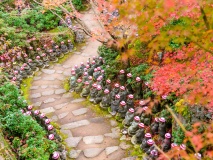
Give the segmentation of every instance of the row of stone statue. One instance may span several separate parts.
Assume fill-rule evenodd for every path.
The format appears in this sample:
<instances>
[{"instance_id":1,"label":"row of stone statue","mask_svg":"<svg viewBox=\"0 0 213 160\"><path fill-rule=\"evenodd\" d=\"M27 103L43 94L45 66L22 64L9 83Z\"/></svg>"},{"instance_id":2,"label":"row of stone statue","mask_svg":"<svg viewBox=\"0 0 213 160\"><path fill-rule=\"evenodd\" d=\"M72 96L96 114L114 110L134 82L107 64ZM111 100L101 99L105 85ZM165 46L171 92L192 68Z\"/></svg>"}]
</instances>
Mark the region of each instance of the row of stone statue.
<instances>
[{"instance_id":1,"label":"row of stone statue","mask_svg":"<svg viewBox=\"0 0 213 160\"><path fill-rule=\"evenodd\" d=\"M34 72L38 70L40 69L38 68L45 68L49 67L49 65L50 61L54 62L58 61L58 58L62 58L64 54L66 54L70 51L72 51L74 47L70 40L67 41L68 45L64 44L64 42L61 42L61 46L60 47L54 43L55 42L51 41L52 44L51 49L47 48L47 45L44 45L42 49L40 48L36 48L38 49L34 50L33 47L29 47L29 51L28 54L21 52L18 53L16 58L15 63L8 63L6 67L4 68L6 73L8 73L8 78L16 82L17 86L20 86L22 80L30 76L34 75Z\"/></svg>"},{"instance_id":2,"label":"row of stone statue","mask_svg":"<svg viewBox=\"0 0 213 160\"><path fill-rule=\"evenodd\" d=\"M101 105L99 106L104 109L108 109L111 115L116 116L117 120L123 120L122 123L124 127L122 131L123 134L127 134L132 137L131 142L134 144L140 144L141 149L148 155L145 159L155 159L159 156L158 151L154 144L155 144L154 140L151 138L157 135L158 139L158 143L160 143L160 147L165 153L172 147L177 147L176 143L171 143L171 134L165 132L169 129L166 128L166 119L163 117L158 118L153 116L148 110L150 110L145 100L140 100L138 106L135 106L134 99L135 95L137 97L140 92L136 91L136 93L132 92L128 85L124 80L124 70L120 70L117 80L121 83L116 83L112 85L111 80L107 79L104 70L101 68L104 62L102 57L93 57L93 62L87 61L87 65L82 62L78 68L77 64L71 71L70 84L70 90L80 94L82 98L83 97L89 97L90 102ZM136 83L141 87L141 81L140 77L136 77ZM185 149L185 144L180 145L180 149ZM146 133L146 128L150 128L150 133ZM131 73L128 73L126 77L131 78ZM140 90L141 88L137 88Z\"/></svg>"},{"instance_id":3,"label":"row of stone statue","mask_svg":"<svg viewBox=\"0 0 213 160\"><path fill-rule=\"evenodd\" d=\"M22 114L26 116L31 116L46 130L48 134L47 137L48 139L53 141L57 143L58 148L57 148L58 150L52 153L51 156L52 159L55 160L55 159L66 160L66 151L65 147L62 143L61 144L62 140L61 136L57 134L56 129L49 123L51 122L50 119L48 119L44 113L40 113L40 111L38 110L33 110L33 106L32 105L28 105L26 108L22 109L21 110Z\"/></svg>"}]
</instances>

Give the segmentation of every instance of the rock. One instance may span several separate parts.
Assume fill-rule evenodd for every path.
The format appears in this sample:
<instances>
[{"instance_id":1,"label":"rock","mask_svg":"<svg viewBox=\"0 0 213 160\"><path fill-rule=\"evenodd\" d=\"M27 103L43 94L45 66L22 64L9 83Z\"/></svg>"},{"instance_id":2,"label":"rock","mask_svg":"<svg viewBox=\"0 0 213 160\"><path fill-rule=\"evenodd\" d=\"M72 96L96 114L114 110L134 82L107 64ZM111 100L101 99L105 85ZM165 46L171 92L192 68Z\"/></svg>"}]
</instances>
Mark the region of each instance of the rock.
<instances>
[{"instance_id":1,"label":"rock","mask_svg":"<svg viewBox=\"0 0 213 160\"><path fill-rule=\"evenodd\" d=\"M42 69L42 72L47 74L51 74L55 73L55 70L46 69Z\"/></svg>"},{"instance_id":2,"label":"rock","mask_svg":"<svg viewBox=\"0 0 213 160\"><path fill-rule=\"evenodd\" d=\"M62 129L60 131L64 134L68 136L69 137L73 137L72 132L70 130L66 130Z\"/></svg>"},{"instance_id":3,"label":"rock","mask_svg":"<svg viewBox=\"0 0 213 160\"><path fill-rule=\"evenodd\" d=\"M127 157L125 158L120 159L122 160L136 160L138 158L136 157Z\"/></svg>"},{"instance_id":4,"label":"rock","mask_svg":"<svg viewBox=\"0 0 213 160\"><path fill-rule=\"evenodd\" d=\"M58 118L61 119L66 117L69 113L70 112L64 112L66 113L62 113L58 115Z\"/></svg>"},{"instance_id":5,"label":"rock","mask_svg":"<svg viewBox=\"0 0 213 160\"><path fill-rule=\"evenodd\" d=\"M49 108L41 109L40 112L45 114L50 113L55 111L56 110L52 107L47 107Z\"/></svg>"},{"instance_id":6,"label":"rock","mask_svg":"<svg viewBox=\"0 0 213 160\"><path fill-rule=\"evenodd\" d=\"M38 76L36 76L33 78L35 82L36 81L42 78Z\"/></svg>"},{"instance_id":7,"label":"rock","mask_svg":"<svg viewBox=\"0 0 213 160\"><path fill-rule=\"evenodd\" d=\"M61 94L66 92L66 90L64 89L57 89L56 91L55 89L55 94Z\"/></svg>"},{"instance_id":8,"label":"rock","mask_svg":"<svg viewBox=\"0 0 213 160\"><path fill-rule=\"evenodd\" d=\"M57 69L56 73L60 74L64 72L60 70L58 70Z\"/></svg>"},{"instance_id":9,"label":"rock","mask_svg":"<svg viewBox=\"0 0 213 160\"><path fill-rule=\"evenodd\" d=\"M44 77L43 80L54 81L56 79L53 77L47 76L49 77Z\"/></svg>"},{"instance_id":10,"label":"rock","mask_svg":"<svg viewBox=\"0 0 213 160\"><path fill-rule=\"evenodd\" d=\"M50 90L42 92L42 95L45 96L53 95L54 94L54 90Z\"/></svg>"},{"instance_id":11,"label":"rock","mask_svg":"<svg viewBox=\"0 0 213 160\"><path fill-rule=\"evenodd\" d=\"M69 157L72 158L78 158L78 157L81 152L81 150L71 150L69 154Z\"/></svg>"},{"instance_id":12,"label":"rock","mask_svg":"<svg viewBox=\"0 0 213 160\"><path fill-rule=\"evenodd\" d=\"M88 110L87 108L82 108L72 111L72 114L76 116L78 116L86 113Z\"/></svg>"},{"instance_id":13,"label":"rock","mask_svg":"<svg viewBox=\"0 0 213 160\"><path fill-rule=\"evenodd\" d=\"M36 106L40 107L42 103L43 102L37 102L32 104L34 105L32 106Z\"/></svg>"},{"instance_id":14,"label":"rock","mask_svg":"<svg viewBox=\"0 0 213 160\"><path fill-rule=\"evenodd\" d=\"M97 135L99 136L87 136L83 137L83 140L85 144L93 144L102 143L103 141L104 140L102 135Z\"/></svg>"},{"instance_id":15,"label":"rock","mask_svg":"<svg viewBox=\"0 0 213 160\"><path fill-rule=\"evenodd\" d=\"M48 99L43 102L46 103L50 103L55 101L55 99L53 98L48 98Z\"/></svg>"},{"instance_id":16,"label":"rock","mask_svg":"<svg viewBox=\"0 0 213 160\"><path fill-rule=\"evenodd\" d=\"M58 121L58 117L55 115L53 116L52 116L51 120L55 122Z\"/></svg>"},{"instance_id":17,"label":"rock","mask_svg":"<svg viewBox=\"0 0 213 160\"><path fill-rule=\"evenodd\" d=\"M66 144L67 142L68 147L77 147L78 144L82 138L83 137L70 137L66 139L65 140Z\"/></svg>"},{"instance_id":18,"label":"rock","mask_svg":"<svg viewBox=\"0 0 213 160\"><path fill-rule=\"evenodd\" d=\"M54 106L55 109L58 110L62 108L68 104L69 103L64 103Z\"/></svg>"},{"instance_id":19,"label":"rock","mask_svg":"<svg viewBox=\"0 0 213 160\"><path fill-rule=\"evenodd\" d=\"M39 88L39 86L32 86L31 85L30 90L35 90Z\"/></svg>"},{"instance_id":20,"label":"rock","mask_svg":"<svg viewBox=\"0 0 213 160\"><path fill-rule=\"evenodd\" d=\"M62 67L66 69L71 67L67 65L63 65Z\"/></svg>"},{"instance_id":21,"label":"rock","mask_svg":"<svg viewBox=\"0 0 213 160\"><path fill-rule=\"evenodd\" d=\"M70 102L72 103L77 103L82 102L86 99L84 98L78 98L80 99L76 99L72 101Z\"/></svg>"},{"instance_id":22,"label":"rock","mask_svg":"<svg viewBox=\"0 0 213 160\"><path fill-rule=\"evenodd\" d=\"M85 156L85 157L90 158L92 158L97 156L105 149L101 148L91 148L83 150L83 152Z\"/></svg>"},{"instance_id":23,"label":"rock","mask_svg":"<svg viewBox=\"0 0 213 160\"><path fill-rule=\"evenodd\" d=\"M69 98L73 96L69 93L66 93L61 96L64 98Z\"/></svg>"},{"instance_id":24,"label":"rock","mask_svg":"<svg viewBox=\"0 0 213 160\"><path fill-rule=\"evenodd\" d=\"M119 146L120 146L121 149L125 150L131 147L131 145L124 143L126 142L121 142Z\"/></svg>"},{"instance_id":25,"label":"rock","mask_svg":"<svg viewBox=\"0 0 213 160\"><path fill-rule=\"evenodd\" d=\"M61 129L70 129L79 127L87 125L88 125L91 123L87 120L82 120L74 122L71 123L65 124L61 126Z\"/></svg>"},{"instance_id":26,"label":"rock","mask_svg":"<svg viewBox=\"0 0 213 160\"><path fill-rule=\"evenodd\" d=\"M60 88L60 86L58 85L51 85L48 87L55 88Z\"/></svg>"},{"instance_id":27,"label":"rock","mask_svg":"<svg viewBox=\"0 0 213 160\"><path fill-rule=\"evenodd\" d=\"M93 123L103 123L104 122L104 118L102 117L97 117L89 119L90 122Z\"/></svg>"},{"instance_id":28,"label":"rock","mask_svg":"<svg viewBox=\"0 0 213 160\"><path fill-rule=\"evenodd\" d=\"M126 138L127 140L126 135L124 135L120 138L121 142L122 140L126 140Z\"/></svg>"},{"instance_id":29,"label":"rock","mask_svg":"<svg viewBox=\"0 0 213 160\"><path fill-rule=\"evenodd\" d=\"M106 153L107 156L114 152L118 150L120 148L117 146L110 146L112 147L108 147L105 149Z\"/></svg>"},{"instance_id":30,"label":"rock","mask_svg":"<svg viewBox=\"0 0 213 160\"><path fill-rule=\"evenodd\" d=\"M63 75L68 76L72 75L71 74L70 71L65 71L64 70Z\"/></svg>"},{"instance_id":31,"label":"rock","mask_svg":"<svg viewBox=\"0 0 213 160\"><path fill-rule=\"evenodd\" d=\"M44 89L48 87L48 85L41 85L41 88Z\"/></svg>"},{"instance_id":32,"label":"rock","mask_svg":"<svg viewBox=\"0 0 213 160\"><path fill-rule=\"evenodd\" d=\"M41 97L41 93L34 93L36 94L32 94L31 97L32 98L37 98Z\"/></svg>"},{"instance_id":33,"label":"rock","mask_svg":"<svg viewBox=\"0 0 213 160\"><path fill-rule=\"evenodd\" d=\"M114 127L118 125L116 121L114 120L110 120L110 123L112 127Z\"/></svg>"},{"instance_id":34,"label":"rock","mask_svg":"<svg viewBox=\"0 0 213 160\"><path fill-rule=\"evenodd\" d=\"M114 139L116 139L120 137L120 135L115 133L107 133L103 135L106 137L110 137Z\"/></svg>"}]
</instances>

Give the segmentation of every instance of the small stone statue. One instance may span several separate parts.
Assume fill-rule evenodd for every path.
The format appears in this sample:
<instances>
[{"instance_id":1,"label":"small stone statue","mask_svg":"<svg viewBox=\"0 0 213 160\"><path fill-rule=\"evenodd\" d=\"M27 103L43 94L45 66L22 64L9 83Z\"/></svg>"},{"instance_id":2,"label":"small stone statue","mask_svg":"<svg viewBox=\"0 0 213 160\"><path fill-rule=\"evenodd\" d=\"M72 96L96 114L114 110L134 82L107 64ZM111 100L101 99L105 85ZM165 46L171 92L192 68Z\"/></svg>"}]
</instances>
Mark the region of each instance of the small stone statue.
<instances>
[{"instance_id":1,"label":"small stone statue","mask_svg":"<svg viewBox=\"0 0 213 160\"><path fill-rule=\"evenodd\" d=\"M169 151L169 150L171 147L171 134L170 133L166 133L165 136L165 140L164 138L163 142L161 146L163 151L165 152Z\"/></svg>"},{"instance_id":2,"label":"small stone statue","mask_svg":"<svg viewBox=\"0 0 213 160\"><path fill-rule=\"evenodd\" d=\"M70 85L70 91L74 91L75 87L77 87L76 80L76 75L75 71L72 71L71 75L72 73L72 76L71 76L69 81Z\"/></svg>"},{"instance_id":3,"label":"small stone statue","mask_svg":"<svg viewBox=\"0 0 213 160\"><path fill-rule=\"evenodd\" d=\"M95 97L96 97L97 91L98 93L97 89L97 85L95 82L92 86L92 88L90 90L90 100L89 98L90 102L93 102Z\"/></svg>"},{"instance_id":4,"label":"small stone statue","mask_svg":"<svg viewBox=\"0 0 213 160\"><path fill-rule=\"evenodd\" d=\"M35 53L32 46L30 46L29 49L29 57L32 59L36 58L35 57Z\"/></svg>"},{"instance_id":5,"label":"small stone statue","mask_svg":"<svg viewBox=\"0 0 213 160\"><path fill-rule=\"evenodd\" d=\"M37 63L37 67L42 68L44 67L44 65L40 58L40 56L36 56L36 58L35 62Z\"/></svg>"},{"instance_id":6,"label":"small stone statue","mask_svg":"<svg viewBox=\"0 0 213 160\"><path fill-rule=\"evenodd\" d=\"M131 142L134 144L138 144L142 143L143 138L144 140L145 133L144 124L142 123L140 123L138 124L139 128L136 132L136 134L132 137Z\"/></svg>"},{"instance_id":7,"label":"small stone statue","mask_svg":"<svg viewBox=\"0 0 213 160\"><path fill-rule=\"evenodd\" d=\"M111 90L111 99L114 100L115 99L115 95L119 93L119 84L117 83L113 86L116 88L113 88L112 92Z\"/></svg>"},{"instance_id":8,"label":"small stone statue","mask_svg":"<svg viewBox=\"0 0 213 160\"><path fill-rule=\"evenodd\" d=\"M139 128L138 124L140 123L140 117L139 116L135 116L133 121L131 125L128 129L128 134L130 135L134 135L138 129Z\"/></svg>"},{"instance_id":9,"label":"small stone statue","mask_svg":"<svg viewBox=\"0 0 213 160\"><path fill-rule=\"evenodd\" d=\"M120 104L119 108L118 109L119 118L120 116L122 119L125 118L126 113L128 110L126 104L126 102L125 101L121 101Z\"/></svg>"},{"instance_id":10,"label":"small stone statue","mask_svg":"<svg viewBox=\"0 0 213 160\"><path fill-rule=\"evenodd\" d=\"M37 51L36 56L40 56L40 58L42 54L42 50L39 48L37 48L36 51Z\"/></svg>"},{"instance_id":11,"label":"small stone statue","mask_svg":"<svg viewBox=\"0 0 213 160\"><path fill-rule=\"evenodd\" d=\"M57 59L56 54L57 53L53 52L53 50L49 50L49 57L50 61L57 62L58 61L58 57Z\"/></svg>"},{"instance_id":12,"label":"small stone statue","mask_svg":"<svg viewBox=\"0 0 213 160\"><path fill-rule=\"evenodd\" d=\"M103 64L103 58L101 57L99 57L97 61L97 64L100 66L104 65Z\"/></svg>"},{"instance_id":13,"label":"small stone statue","mask_svg":"<svg viewBox=\"0 0 213 160\"><path fill-rule=\"evenodd\" d=\"M84 67L85 69L86 67L82 61L81 63L80 70L83 71L84 71Z\"/></svg>"},{"instance_id":14,"label":"small stone statue","mask_svg":"<svg viewBox=\"0 0 213 160\"><path fill-rule=\"evenodd\" d=\"M117 113L120 101L120 95L115 95L115 99L111 101L111 110L110 114L114 116L115 114L116 116L116 112Z\"/></svg>"},{"instance_id":15,"label":"small stone statue","mask_svg":"<svg viewBox=\"0 0 213 160\"><path fill-rule=\"evenodd\" d=\"M84 72L83 76L82 80L83 78L82 82L85 82L89 80L88 77L89 77L87 72Z\"/></svg>"},{"instance_id":16,"label":"small stone statue","mask_svg":"<svg viewBox=\"0 0 213 160\"><path fill-rule=\"evenodd\" d=\"M166 121L164 117L160 117L162 118L159 118L159 123L160 121L158 131L161 138L164 138L166 131L166 124L165 123Z\"/></svg>"},{"instance_id":17,"label":"small stone statue","mask_svg":"<svg viewBox=\"0 0 213 160\"><path fill-rule=\"evenodd\" d=\"M124 86L126 81L125 78L125 71L124 70L120 70L119 72L120 74L118 76L118 80L119 78L120 85Z\"/></svg>"},{"instance_id":18,"label":"small stone statue","mask_svg":"<svg viewBox=\"0 0 213 160\"><path fill-rule=\"evenodd\" d=\"M69 51L72 51L74 49L74 45L72 44L71 40L68 40L68 47Z\"/></svg>"},{"instance_id":19,"label":"small stone statue","mask_svg":"<svg viewBox=\"0 0 213 160\"><path fill-rule=\"evenodd\" d=\"M97 68L95 68L93 74L93 78L96 80L100 75L100 73Z\"/></svg>"},{"instance_id":20,"label":"small stone statue","mask_svg":"<svg viewBox=\"0 0 213 160\"><path fill-rule=\"evenodd\" d=\"M103 91L101 85L97 85L97 93L95 98L94 99L94 103L97 104L101 102L103 95Z\"/></svg>"},{"instance_id":21,"label":"small stone statue","mask_svg":"<svg viewBox=\"0 0 213 160\"><path fill-rule=\"evenodd\" d=\"M151 160L156 160L158 157L158 151L154 149L155 150L151 150L150 155Z\"/></svg>"},{"instance_id":22,"label":"small stone statue","mask_svg":"<svg viewBox=\"0 0 213 160\"><path fill-rule=\"evenodd\" d=\"M78 79L77 82L77 87L74 88L76 89L74 89L76 93L81 93L83 88L83 84L81 79Z\"/></svg>"},{"instance_id":23,"label":"small stone statue","mask_svg":"<svg viewBox=\"0 0 213 160\"><path fill-rule=\"evenodd\" d=\"M86 81L84 82L85 86L82 91L80 95L81 97L85 97L85 98L89 95L90 91L90 88L89 83L90 82Z\"/></svg>"},{"instance_id":24,"label":"small stone statue","mask_svg":"<svg viewBox=\"0 0 213 160\"><path fill-rule=\"evenodd\" d=\"M197 160L202 160L202 155L199 153L195 153L194 155Z\"/></svg>"},{"instance_id":25,"label":"small stone statue","mask_svg":"<svg viewBox=\"0 0 213 160\"><path fill-rule=\"evenodd\" d=\"M56 56L60 58L63 58L64 56L64 55L60 50L58 45L56 45L55 48Z\"/></svg>"},{"instance_id":26,"label":"small stone statue","mask_svg":"<svg viewBox=\"0 0 213 160\"><path fill-rule=\"evenodd\" d=\"M97 79L97 84L102 86L103 88L103 77L101 76L100 75Z\"/></svg>"},{"instance_id":27,"label":"small stone statue","mask_svg":"<svg viewBox=\"0 0 213 160\"><path fill-rule=\"evenodd\" d=\"M122 101L126 101L127 97L127 93L124 86L120 86L120 90L118 94L120 95L120 100Z\"/></svg>"},{"instance_id":28,"label":"small stone statue","mask_svg":"<svg viewBox=\"0 0 213 160\"><path fill-rule=\"evenodd\" d=\"M33 75L34 73L31 69L29 65L26 63L24 63L23 66L28 76L29 75Z\"/></svg>"},{"instance_id":29,"label":"small stone statue","mask_svg":"<svg viewBox=\"0 0 213 160\"><path fill-rule=\"evenodd\" d=\"M148 154L150 153L150 149L154 143L155 142L151 139L149 139L146 141L146 145L144 145L142 149L144 149L142 150Z\"/></svg>"},{"instance_id":30,"label":"small stone statue","mask_svg":"<svg viewBox=\"0 0 213 160\"><path fill-rule=\"evenodd\" d=\"M132 75L133 74L129 73L127 75L127 83L126 87L127 91L129 94L133 94L133 90L131 85L131 81Z\"/></svg>"},{"instance_id":31,"label":"small stone statue","mask_svg":"<svg viewBox=\"0 0 213 160\"><path fill-rule=\"evenodd\" d=\"M107 90L111 91L111 80L107 79L106 82L105 89L109 89Z\"/></svg>"},{"instance_id":32,"label":"small stone statue","mask_svg":"<svg viewBox=\"0 0 213 160\"><path fill-rule=\"evenodd\" d=\"M145 111L149 108L146 106L144 108L143 106L143 111L141 115L141 122L142 122L147 126L149 126L151 122L151 114L150 114Z\"/></svg>"},{"instance_id":33,"label":"small stone statue","mask_svg":"<svg viewBox=\"0 0 213 160\"><path fill-rule=\"evenodd\" d=\"M142 145L141 143L140 147L143 151L143 148L145 148L147 144L147 141L152 138L152 135L150 133L146 133L142 141Z\"/></svg>"},{"instance_id":34,"label":"small stone statue","mask_svg":"<svg viewBox=\"0 0 213 160\"><path fill-rule=\"evenodd\" d=\"M159 123L159 121L157 117L156 117L154 122L152 123L150 129L151 127L151 131L152 135L154 135L158 133Z\"/></svg>"},{"instance_id":35,"label":"small stone statue","mask_svg":"<svg viewBox=\"0 0 213 160\"><path fill-rule=\"evenodd\" d=\"M42 58L45 68L49 67L49 61L47 56L44 52L42 55Z\"/></svg>"},{"instance_id":36,"label":"small stone statue","mask_svg":"<svg viewBox=\"0 0 213 160\"><path fill-rule=\"evenodd\" d=\"M84 71L81 71L79 67L77 65L73 66L75 67L76 77L78 78L82 76L83 72Z\"/></svg>"},{"instance_id":37,"label":"small stone statue","mask_svg":"<svg viewBox=\"0 0 213 160\"><path fill-rule=\"evenodd\" d=\"M141 99L142 97L141 92L142 94L142 86L140 77L136 77L136 81L134 85L132 86L135 96L134 95L135 99Z\"/></svg>"},{"instance_id":38,"label":"small stone statue","mask_svg":"<svg viewBox=\"0 0 213 160\"><path fill-rule=\"evenodd\" d=\"M22 66L20 71L20 75L21 75L23 79L27 78L27 74L24 68L24 66Z\"/></svg>"},{"instance_id":39,"label":"small stone statue","mask_svg":"<svg viewBox=\"0 0 213 160\"><path fill-rule=\"evenodd\" d=\"M61 43L61 52L65 54L69 53L68 52L68 49L66 45L65 45L63 41Z\"/></svg>"},{"instance_id":40,"label":"small stone statue","mask_svg":"<svg viewBox=\"0 0 213 160\"><path fill-rule=\"evenodd\" d=\"M105 89L104 92L105 95L104 95L100 104L100 107L104 109L107 109L111 104L110 96L109 91L108 89Z\"/></svg>"},{"instance_id":41,"label":"small stone statue","mask_svg":"<svg viewBox=\"0 0 213 160\"><path fill-rule=\"evenodd\" d=\"M133 100L134 96L131 94L128 95L127 104L127 108L129 109L130 108L134 108L134 101Z\"/></svg>"},{"instance_id":42,"label":"small stone statue","mask_svg":"<svg viewBox=\"0 0 213 160\"><path fill-rule=\"evenodd\" d=\"M52 47L52 51L55 52L56 52L56 48L54 47L57 45L52 39L51 43Z\"/></svg>"},{"instance_id":43,"label":"small stone statue","mask_svg":"<svg viewBox=\"0 0 213 160\"><path fill-rule=\"evenodd\" d=\"M92 76L88 76L88 80L90 88L92 87L93 79L93 77Z\"/></svg>"},{"instance_id":44,"label":"small stone statue","mask_svg":"<svg viewBox=\"0 0 213 160\"><path fill-rule=\"evenodd\" d=\"M134 109L132 108L130 108L126 114L125 117L124 121L121 123L125 126L130 126L134 118Z\"/></svg>"}]
</instances>

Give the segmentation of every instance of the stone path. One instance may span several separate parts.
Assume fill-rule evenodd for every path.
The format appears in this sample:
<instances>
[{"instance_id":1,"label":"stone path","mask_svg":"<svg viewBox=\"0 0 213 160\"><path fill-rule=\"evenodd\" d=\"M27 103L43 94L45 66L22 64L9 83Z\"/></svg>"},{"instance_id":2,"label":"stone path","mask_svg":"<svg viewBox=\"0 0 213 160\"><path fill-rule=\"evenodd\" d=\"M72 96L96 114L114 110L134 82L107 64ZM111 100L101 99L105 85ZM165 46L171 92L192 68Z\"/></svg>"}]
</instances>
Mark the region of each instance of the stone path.
<instances>
[{"instance_id":1,"label":"stone path","mask_svg":"<svg viewBox=\"0 0 213 160\"><path fill-rule=\"evenodd\" d=\"M88 58L93 56L97 54L97 50L101 43L97 41L91 41L87 40L86 46L82 47L81 51L76 52L62 64L56 64L47 69L42 69L34 79L32 86L30 90L30 98L32 103L36 106L52 120L57 122L60 126L63 133L67 135L66 142L68 146L72 148L71 152L69 154L70 158L73 158L79 160L120 160L125 157L125 151L129 146L125 144L119 142L120 135L120 131L118 127L116 122L103 117L99 117L88 107L82 105L84 98L74 99L71 94L66 92L63 88L63 82L69 75L70 77L71 69L75 64L79 65L81 61L86 62ZM94 16L92 11L90 11L83 15L82 19L88 26L91 30L95 30L99 25Z\"/></svg>"}]
</instances>

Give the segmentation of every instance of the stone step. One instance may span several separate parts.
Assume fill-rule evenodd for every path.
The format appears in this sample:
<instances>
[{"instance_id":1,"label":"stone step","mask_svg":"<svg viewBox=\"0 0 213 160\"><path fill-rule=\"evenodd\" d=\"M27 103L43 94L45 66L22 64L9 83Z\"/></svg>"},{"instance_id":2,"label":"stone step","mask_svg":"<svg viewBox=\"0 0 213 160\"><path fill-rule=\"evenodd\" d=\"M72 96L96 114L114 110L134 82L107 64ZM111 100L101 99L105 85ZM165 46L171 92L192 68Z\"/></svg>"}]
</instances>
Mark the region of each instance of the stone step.
<instances>
[{"instance_id":1,"label":"stone step","mask_svg":"<svg viewBox=\"0 0 213 160\"><path fill-rule=\"evenodd\" d=\"M62 125L61 128L62 129L70 129L77 128L83 126L89 125L91 123L87 120L79 120L81 121L77 121Z\"/></svg>"}]
</instances>

